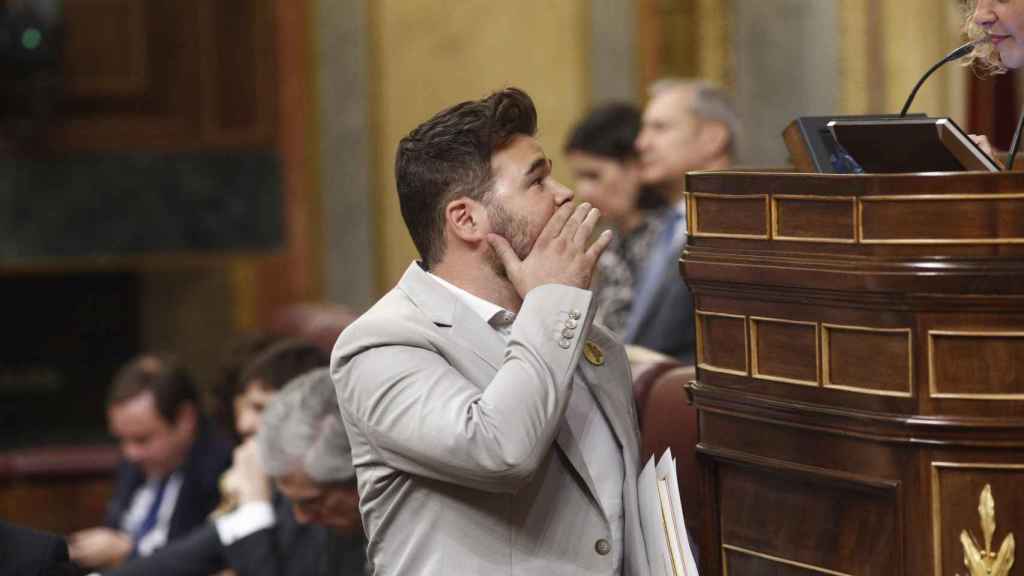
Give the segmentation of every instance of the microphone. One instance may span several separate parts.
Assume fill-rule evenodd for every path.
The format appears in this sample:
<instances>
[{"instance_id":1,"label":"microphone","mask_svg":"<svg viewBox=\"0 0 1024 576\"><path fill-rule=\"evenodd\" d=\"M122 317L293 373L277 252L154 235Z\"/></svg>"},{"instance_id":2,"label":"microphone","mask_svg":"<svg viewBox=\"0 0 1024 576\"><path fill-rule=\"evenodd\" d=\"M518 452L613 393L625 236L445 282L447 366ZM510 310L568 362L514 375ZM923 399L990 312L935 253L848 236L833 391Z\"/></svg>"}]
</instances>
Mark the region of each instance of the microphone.
<instances>
[{"instance_id":1,"label":"microphone","mask_svg":"<svg viewBox=\"0 0 1024 576\"><path fill-rule=\"evenodd\" d=\"M989 41L988 36L983 38L969 42L955 49L949 53L927 71L920 79L913 88L900 113L900 118L905 117L912 102L920 88L928 77L932 74L939 68L949 62L963 57L969 54L978 45Z\"/></svg>"},{"instance_id":2,"label":"microphone","mask_svg":"<svg viewBox=\"0 0 1024 576\"><path fill-rule=\"evenodd\" d=\"M1010 150L1007 158L1006 171L1012 171L1015 158L1019 148L1022 132L1024 129L1024 112L1023 110L1013 137Z\"/></svg>"}]
</instances>

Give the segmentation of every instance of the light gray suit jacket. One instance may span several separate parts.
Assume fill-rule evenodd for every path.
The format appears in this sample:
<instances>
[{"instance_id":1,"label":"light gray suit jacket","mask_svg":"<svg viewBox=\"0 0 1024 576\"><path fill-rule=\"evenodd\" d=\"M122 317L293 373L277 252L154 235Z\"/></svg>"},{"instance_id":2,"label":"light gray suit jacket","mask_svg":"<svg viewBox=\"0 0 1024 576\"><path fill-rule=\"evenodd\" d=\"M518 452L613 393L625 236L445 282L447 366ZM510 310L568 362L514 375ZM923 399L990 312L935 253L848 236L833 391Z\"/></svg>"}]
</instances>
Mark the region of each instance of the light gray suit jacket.
<instances>
[{"instance_id":1,"label":"light gray suit jacket","mask_svg":"<svg viewBox=\"0 0 1024 576\"><path fill-rule=\"evenodd\" d=\"M573 377L582 378L606 416L620 446L624 465L623 506L624 528L623 574L638 576L649 574L637 503L638 431L628 364L622 346L605 331L590 324L591 292L558 285L545 285L530 291L512 327L508 347L499 334L448 290L413 263L395 288L342 334L333 352L332 371L355 462L372 574L387 575L440 574L525 575L613 574L611 554L598 552L610 538L610 523L595 496L594 484L577 443L563 419ZM580 359L587 338L603 350L604 364L597 366ZM579 313L575 336L560 344L568 320Z\"/></svg>"}]
</instances>

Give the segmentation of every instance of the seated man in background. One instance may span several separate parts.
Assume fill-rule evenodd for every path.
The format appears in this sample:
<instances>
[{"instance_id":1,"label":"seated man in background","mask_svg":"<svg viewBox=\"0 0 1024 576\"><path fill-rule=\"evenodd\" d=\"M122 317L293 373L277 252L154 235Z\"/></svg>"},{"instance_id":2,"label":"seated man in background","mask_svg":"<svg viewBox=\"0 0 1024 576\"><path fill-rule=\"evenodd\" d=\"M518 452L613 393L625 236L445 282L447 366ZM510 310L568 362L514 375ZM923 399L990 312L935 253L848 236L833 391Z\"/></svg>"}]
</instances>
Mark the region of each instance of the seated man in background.
<instances>
[{"instance_id":1,"label":"seated man in background","mask_svg":"<svg viewBox=\"0 0 1024 576\"><path fill-rule=\"evenodd\" d=\"M146 556L205 521L220 499L218 479L230 464L230 444L214 431L201 410L197 389L183 367L169 356L145 353L118 370L108 396L108 423L112 434L118 439L124 460L118 469L114 495L109 503L105 526L74 533L70 540L70 557L81 566L92 568L115 566L131 556Z\"/></svg>"},{"instance_id":2,"label":"seated man in background","mask_svg":"<svg viewBox=\"0 0 1024 576\"><path fill-rule=\"evenodd\" d=\"M254 434L261 428L264 411L285 384L296 377L327 364L327 354L314 344L299 340L287 340L275 344L259 355L243 370L234 404L239 436L247 440L235 451L235 460L222 483L233 508L149 557L130 562L106 575L111 576L150 575L205 575L230 567L241 576L248 574L318 574L320 558L327 555L326 548L331 538L323 526L297 523L288 500L271 490L270 481L260 462ZM271 541L272 547L262 553L260 562L251 563L253 543Z\"/></svg>"},{"instance_id":3,"label":"seated man in background","mask_svg":"<svg viewBox=\"0 0 1024 576\"><path fill-rule=\"evenodd\" d=\"M736 154L739 120L727 94L719 88L705 81L666 78L651 85L651 98L644 111L642 127L635 144L640 159L642 183L657 188L668 205L659 216L659 231L650 248L648 260L638 276L633 295L634 299L624 333L624 340L628 343L646 347L676 358L685 363L693 363L695 354L694 313L691 295L679 272L679 258L686 241L686 221L685 178L687 172L702 170L724 170L731 166Z\"/></svg>"}]
</instances>

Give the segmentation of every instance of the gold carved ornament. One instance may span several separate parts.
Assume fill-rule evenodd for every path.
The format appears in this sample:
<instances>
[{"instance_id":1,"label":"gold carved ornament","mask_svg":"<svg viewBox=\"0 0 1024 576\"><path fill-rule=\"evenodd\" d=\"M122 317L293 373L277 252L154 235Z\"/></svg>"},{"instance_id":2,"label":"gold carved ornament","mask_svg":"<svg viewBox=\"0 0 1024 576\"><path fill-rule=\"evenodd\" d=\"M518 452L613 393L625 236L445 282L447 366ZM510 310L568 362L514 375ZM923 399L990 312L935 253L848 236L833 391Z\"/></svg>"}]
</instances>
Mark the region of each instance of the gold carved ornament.
<instances>
[{"instance_id":1,"label":"gold carved ornament","mask_svg":"<svg viewBox=\"0 0 1024 576\"><path fill-rule=\"evenodd\" d=\"M982 531L984 536L984 549L979 549L977 541L967 530L963 530L959 536L964 550L964 564L968 568L970 576L1007 576L1014 563L1015 541L1012 533L1007 535L1000 546L998 553L992 552L991 545L996 526L995 517L995 504L990 485L986 484L980 495L978 509Z\"/></svg>"}]
</instances>

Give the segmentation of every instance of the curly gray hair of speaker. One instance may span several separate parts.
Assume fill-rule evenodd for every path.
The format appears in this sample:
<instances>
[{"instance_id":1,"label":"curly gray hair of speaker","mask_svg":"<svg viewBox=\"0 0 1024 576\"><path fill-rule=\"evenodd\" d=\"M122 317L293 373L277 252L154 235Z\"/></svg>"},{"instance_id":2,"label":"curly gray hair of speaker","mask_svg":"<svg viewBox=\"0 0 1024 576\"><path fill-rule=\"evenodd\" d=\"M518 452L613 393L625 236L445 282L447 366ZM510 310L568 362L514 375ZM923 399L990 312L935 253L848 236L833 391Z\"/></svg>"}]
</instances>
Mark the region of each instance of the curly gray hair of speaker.
<instances>
[{"instance_id":1,"label":"curly gray hair of speaker","mask_svg":"<svg viewBox=\"0 0 1024 576\"><path fill-rule=\"evenodd\" d=\"M354 479L354 471L349 440L342 421L333 384L328 369L322 368L306 373L293 379L273 397L264 411L257 437L263 466L269 476L279 478L300 470L317 482L345 482Z\"/></svg>"},{"instance_id":2,"label":"curly gray hair of speaker","mask_svg":"<svg viewBox=\"0 0 1024 576\"><path fill-rule=\"evenodd\" d=\"M729 137L727 151L730 158L735 159L737 152L737 142L741 134L740 120L730 95L723 89L715 83L703 79L689 78L668 77L655 80L649 87L649 96L653 97L666 92L681 89L693 91L694 95L690 103L692 113L703 120L720 122L727 128Z\"/></svg>"},{"instance_id":3,"label":"curly gray hair of speaker","mask_svg":"<svg viewBox=\"0 0 1024 576\"><path fill-rule=\"evenodd\" d=\"M964 65L973 67L981 73L994 74L1001 74L1007 71L1000 58L998 51L994 45L988 42L977 44L973 51L962 60ZM988 34L983 27L975 22L974 17L977 0L965 0L960 3L963 12L964 23L962 29L963 34L971 41L975 41L986 38Z\"/></svg>"}]
</instances>

